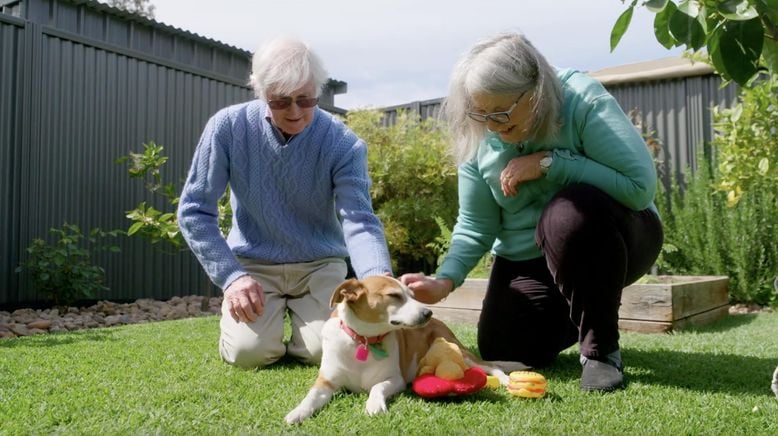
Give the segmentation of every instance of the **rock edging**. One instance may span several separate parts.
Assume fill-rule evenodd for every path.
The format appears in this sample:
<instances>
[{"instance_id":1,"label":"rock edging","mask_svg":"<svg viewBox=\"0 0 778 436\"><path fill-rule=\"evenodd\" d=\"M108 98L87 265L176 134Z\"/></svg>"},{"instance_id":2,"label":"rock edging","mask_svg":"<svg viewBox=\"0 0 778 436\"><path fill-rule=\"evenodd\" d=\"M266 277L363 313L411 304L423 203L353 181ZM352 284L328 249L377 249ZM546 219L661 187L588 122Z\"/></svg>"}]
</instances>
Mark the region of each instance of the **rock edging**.
<instances>
[{"instance_id":1,"label":"rock edging","mask_svg":"<svg viewBox=\"0 0 778 436\"><path fill-rule=\"evenodd\" d=\"M194 295L182 297L174 297L166 301L147 299L139 299L131 303L116 303L109 301L100 301L90 307L84 308L69 307L63 311L56 308L46 309L18 309L12 312L0 311L0 340L33 335L133 324L215 315L221 313L222 296L209 298Z\"/></svg>"}]
</instances>

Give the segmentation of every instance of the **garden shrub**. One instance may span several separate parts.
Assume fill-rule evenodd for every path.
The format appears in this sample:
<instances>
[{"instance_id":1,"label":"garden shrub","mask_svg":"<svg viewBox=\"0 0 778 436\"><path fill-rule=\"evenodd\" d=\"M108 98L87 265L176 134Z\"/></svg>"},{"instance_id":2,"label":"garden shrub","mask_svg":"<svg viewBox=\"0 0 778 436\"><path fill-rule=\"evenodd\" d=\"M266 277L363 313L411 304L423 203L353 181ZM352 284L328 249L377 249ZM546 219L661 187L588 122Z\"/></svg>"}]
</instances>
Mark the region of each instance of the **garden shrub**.
<instances>
[{"instance_id":1,"label":"garden shrub","mask_svg":"<svg viewBox=\"0 0 778 436\"><path fill-rule=\"evenodd\" d=\"M437 265L438 253L432 244L440 234L440 228L435 220L437 216L448 228L452 227L456 219L457 207L457 180L456 167L449 158L447 137L443 129L439 128L434 119L420 120L416 114L402 111L398 113L395 124L387 127L382 126L381 121L383 114L375 109L349 112L346 122L352 130L368 144L368 157L369 173L372 180L371 193L374 208L384 225L388 244L396 273L423 271L427 273L433 272Z\"/></svg>"},{"instance_id":2,"label":"garden shrub","mask_svg":"<svg viewBox=\"0 0 778 436\"><path fill-rule=\"evenodd\" d=\"M716 186L727 193L728 202L731 206L737 204L744 192L752 190L774 190L778 183L778 74L756 81L752 87L743 89L740 95L740 103L729 109L714 109L715 128L718 134L711 143L718 149L718 169L720 174Z\"/></svg>"},{"instance_id":3,"label":"garden shrub","mask_svg":"<svg viewBox=\"0 0 778 436\"><path fill-rule=\"evenodd\" d=\"M106 232L98 228L93 229L85 236L77 225L65 223L61 228L51 228L50 232L56 239L52 245L42 239L35 239L26 250L28 254L27 258L15 271L27 273L30 277L34 288L53 300L55 305L71 305L77 300L87 298L94 299L98 292L108 290L103 284L105 273L103 268L94 264L91 257L94 252L105 251L116 252L120 251L118 246L103 243L103 238L110 236L114 237L124 232L116 230Z\"/></svg>"},{"instance_id":4,"label":"garden shrub","mask_svg":"<svg viewBox=\"0 0 778 436\"><path fill-rule=\"evenodd\" d=\"M717 172L706 160L701 158L701 164L693 177L688 169L686 178L689 182L682 194L674 179L668 196L662 184L656 199L664 225L665 241L657 266L660 273L684 275L724 275L730 278L729 289L730 299L733 303L778 304L773 288L773 282L778 272L778 198L778 186L768 189L752 189L742 194L737 204L733 207L728 206L727 194L715 188L721 181Z\"/></svg>"}]
</instances>

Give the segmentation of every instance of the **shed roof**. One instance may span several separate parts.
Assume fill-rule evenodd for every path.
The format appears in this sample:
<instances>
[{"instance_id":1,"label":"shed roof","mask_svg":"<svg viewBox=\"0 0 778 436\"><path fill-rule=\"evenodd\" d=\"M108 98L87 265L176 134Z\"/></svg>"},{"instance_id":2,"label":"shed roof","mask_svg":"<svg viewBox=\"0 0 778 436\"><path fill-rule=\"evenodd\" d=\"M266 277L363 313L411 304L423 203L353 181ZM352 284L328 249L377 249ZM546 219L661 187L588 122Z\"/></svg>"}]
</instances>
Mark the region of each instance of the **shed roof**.
<instances>
[{"instance_id":1,"label":"shed roof","mask_svg":"<svg viewBox=\"0 0 778 436\"><path fill-rule=\"evenodd\" d=\"M661 80L666 79L688 77L712 74L714 70L711 66L703 62L681 57L668 57L660 59L605 68L587 73L605 85L612 85L628 83Z\"/></svg>"}]
</instances>

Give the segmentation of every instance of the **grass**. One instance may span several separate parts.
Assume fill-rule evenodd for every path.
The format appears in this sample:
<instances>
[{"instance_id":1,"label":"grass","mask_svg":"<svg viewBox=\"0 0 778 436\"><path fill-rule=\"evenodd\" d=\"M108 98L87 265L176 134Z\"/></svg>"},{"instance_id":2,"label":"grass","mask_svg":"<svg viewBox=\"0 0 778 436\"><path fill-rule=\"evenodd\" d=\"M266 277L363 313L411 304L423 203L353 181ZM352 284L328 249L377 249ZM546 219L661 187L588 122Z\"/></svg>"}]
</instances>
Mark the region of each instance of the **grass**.
<instances>
[{"instance_id":1,"label":"grass","mask_svg":"<svg viewBox=\"0 0 778 436\"><path fill-rule=\"evenodd\" d=\"M260 371L239 370L222 363L217 353L218 318L198 318L38 336L0 341L0 434L241 434L527 434L778 434L778 402L769 389L770 377L778 361L778 313L732 316L709 327L667 335L623 333L622 342L628 389L612 394L584 393L578 389L579 366L575 349L566 350L554 367L540 371L549 379L548 396L535 401L510 397L504 390L486 391L460 399L429 401L406 391L390 401L388 414L368 418L364 413L365 394L340 393L314 418L298 426L285 425L282 418L302 399L316 375L316 368L285 361ZM458 325L453 328L467 346L475 346L475 328Z\"/></svg>"}]
</instances>

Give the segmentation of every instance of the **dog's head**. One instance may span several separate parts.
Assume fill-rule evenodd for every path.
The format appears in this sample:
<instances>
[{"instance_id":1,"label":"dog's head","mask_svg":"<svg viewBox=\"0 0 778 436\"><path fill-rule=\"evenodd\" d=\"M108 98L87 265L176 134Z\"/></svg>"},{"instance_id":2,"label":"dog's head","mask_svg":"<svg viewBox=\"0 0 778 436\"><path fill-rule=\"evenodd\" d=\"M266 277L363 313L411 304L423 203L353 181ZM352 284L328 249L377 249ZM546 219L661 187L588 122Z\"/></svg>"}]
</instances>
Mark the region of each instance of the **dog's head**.
<instances>
[{"instance_id":1,"label":"dog's head","mask_svg":"<svg viewBox=\"0 0 778 436\"><path fill-rule=\"evenodd\" d=\"M387 276L370 276L361 280L353 279L346 280L334 290L330 302L331 308L343 302L350 315L362 322L375 325L385 324L388 330L410 327L421 327L429 321L432 315L431 310L413 298L412 292L398 280Z\"/></svg>"}]
</instances>

